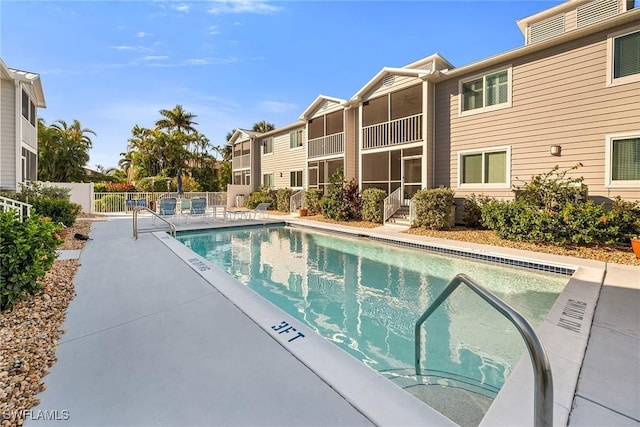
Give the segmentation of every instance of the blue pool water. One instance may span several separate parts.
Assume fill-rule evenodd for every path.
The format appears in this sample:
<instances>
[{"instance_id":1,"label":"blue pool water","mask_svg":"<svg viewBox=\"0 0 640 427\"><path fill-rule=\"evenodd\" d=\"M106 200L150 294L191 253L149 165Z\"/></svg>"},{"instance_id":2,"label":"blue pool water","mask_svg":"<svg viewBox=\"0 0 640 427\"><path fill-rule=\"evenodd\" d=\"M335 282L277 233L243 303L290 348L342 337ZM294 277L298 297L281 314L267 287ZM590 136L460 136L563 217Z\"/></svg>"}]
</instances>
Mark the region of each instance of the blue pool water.
<instances>
[{"instance_id":1,"label":"blue pool water","mask_svg":"<svg viewBox=\"0 0 640 427\"><path fill-rule=\"evenodd\" d=\"M414 372L414 326L417 319L457 273L465 273L519 311L535 327L539 326L567 282L567 277L390 245L365 239L312 232L280 226L185 233L177 235L180 241L282 309L372 368L386 374L409 375ZM518 332L498 313L467 288L459 287L424 325L423 374L444 382L456 381L458 386L492 397L499 390L525 349Z\"/></svg>"}]
</instances>

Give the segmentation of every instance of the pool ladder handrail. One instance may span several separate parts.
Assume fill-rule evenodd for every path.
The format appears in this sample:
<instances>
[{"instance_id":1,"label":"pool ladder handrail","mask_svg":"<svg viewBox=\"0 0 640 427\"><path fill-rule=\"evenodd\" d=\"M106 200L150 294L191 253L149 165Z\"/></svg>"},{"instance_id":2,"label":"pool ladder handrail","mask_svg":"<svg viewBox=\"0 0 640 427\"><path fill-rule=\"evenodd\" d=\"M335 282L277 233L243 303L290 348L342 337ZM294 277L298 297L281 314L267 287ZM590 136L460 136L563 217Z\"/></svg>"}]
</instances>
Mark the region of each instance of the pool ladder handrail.
<instances>
[{"instance_id":1,"label":"pool ladder handrail","mask_svg":"<svg viewBox=\"0 0 640 427\"><path fill-rule=\"evenodd\" d=\"M138 215L139 211L144 210L149 212L153 215L169 225L171 234L175 239L176 235L176 226L171 222L162 217L152 210L147 207L141 206L135 206L133 210L133 235L136 241L138 238Z\"/></svg>"},{"instance_id":2,"label":"pool ladder handrail","mask_svg":"<svg viewBox=\"0 0 640 427\"><path fill-rule=\"evenodd\" d=\"M415 328L415 365L416 375L420 375L421 342L420 329L422 325L433 312L443 303L461 283L466 285L510 321L516 328L525 341L528 350L532 361L534 373L534 427L551 427L553 423L553 385L551 367L545 350L538 336L528 321L519 313L495 295L475 282L465 274L457 274L417 321Z\"/></svg>"}]
</instances>

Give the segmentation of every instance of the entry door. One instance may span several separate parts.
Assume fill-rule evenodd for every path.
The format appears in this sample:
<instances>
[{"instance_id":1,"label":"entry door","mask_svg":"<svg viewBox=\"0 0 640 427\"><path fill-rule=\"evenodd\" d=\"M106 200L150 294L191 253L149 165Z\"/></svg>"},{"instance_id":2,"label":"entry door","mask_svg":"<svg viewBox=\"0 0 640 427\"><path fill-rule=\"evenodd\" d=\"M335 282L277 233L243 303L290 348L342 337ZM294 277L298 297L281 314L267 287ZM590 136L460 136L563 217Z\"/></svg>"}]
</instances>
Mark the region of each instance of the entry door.
<instances>
[{"instance_id":1,"label":"entry door","mask_svg":"<svg viewBox=\"0 0 640 427\"><path fill-rule=\"evenodd\" d=\"M403 158L402 166L403 168L402 173L403 197L405 205L408 205L410 200L416 192L422 188L422 156L415 156L413 157L407 157Z\"/></svg>"}]
</instances>

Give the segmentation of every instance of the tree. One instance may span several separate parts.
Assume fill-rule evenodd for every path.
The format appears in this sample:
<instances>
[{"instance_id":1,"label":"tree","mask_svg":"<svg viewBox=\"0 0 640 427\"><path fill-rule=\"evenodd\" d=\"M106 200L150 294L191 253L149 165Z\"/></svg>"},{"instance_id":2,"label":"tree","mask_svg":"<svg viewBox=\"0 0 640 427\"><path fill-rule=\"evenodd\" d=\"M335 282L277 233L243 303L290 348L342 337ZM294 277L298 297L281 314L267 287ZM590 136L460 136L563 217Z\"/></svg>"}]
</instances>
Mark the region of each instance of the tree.
<instances>
[{"instance_id":1,"label":"tree","mask_svg":"<svg viewBox=\"0 0 640 427\"><path fill-rule=\"evenodd\" d=\"M175 131L183 133L193 133L197 131L193 126L199 124L192 120L197 116L191 113L185 111L181 105L177 105L171 110L167 110L165 109L159 111L163 118L156 121L156 128L166 130L170 133L175 130Z\"/></svg>"},{"instance_id":2,"label":"tree","mask_svg":"<svg viewBox=\"0 0 640 427\"><path fill-rule=\"evenodd\" d=\"M39 120L39 131L38 139L39 149L39 179L48 181L61 182L72 182L83 181L86 176L84 168L89 159L89 151L93 145L89 134L96 135L95 131L83 127L78 120L74 120L70 126L65 120L58 120L51 125L47 127L43 120Z\"/></svg>"},{"instance_id":3,"label":"tree","mask_svg":"<svg viewBox=\"0 0 640 427\"><path fill-rule=\"evenodd\" d=\"M267 132L275 129L275 125L271 123L269 123L264 120L254 124L252 129L254 132L265 133Z\"/></svg>"}]
</instances>

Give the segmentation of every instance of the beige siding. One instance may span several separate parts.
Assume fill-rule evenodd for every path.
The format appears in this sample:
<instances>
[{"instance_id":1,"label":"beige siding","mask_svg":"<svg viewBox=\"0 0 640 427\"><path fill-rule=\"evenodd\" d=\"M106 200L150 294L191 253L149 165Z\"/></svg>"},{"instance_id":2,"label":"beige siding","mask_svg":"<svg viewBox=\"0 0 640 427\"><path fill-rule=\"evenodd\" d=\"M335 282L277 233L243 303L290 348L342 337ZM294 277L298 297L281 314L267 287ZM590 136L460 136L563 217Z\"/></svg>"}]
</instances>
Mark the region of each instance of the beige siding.
<instances>
[{"instance_id":1,"label":"beige siding","mask_svg":"<svg viewBox=\"0 0 640 427\"><path fill-rule=\"evenodd\" d=\"M566 13L565 14L565 32L573 30L577 28L576 17L576 12L577 11L573 10Z\"/></svg>"},{"instance_id":2,"label":"beige siding","mask_svg":"<svg viewBox=\"0 0 640 427\"><path fill-rule=\"evenodd\" d=\"M262 181L262 174L273 173L274 181L274 188L290 188L290 172L294 170L303 170L303 182L306 183L306 132L304 126L300 126L299 128L291 129L287 131L273 135L273 154L262 154L261 175L255 178L260 185ZM304 143L302 147L291 149L289 132L302 129L304 133L303 139Z\"/></svg>"},{"instance_id":3,"label":"beige siding","mask_svg":"<svg viewBox=\"0 0 640 427\"><path fill-rule=\"evenodd\" d=\"M438 83L436 91L436 185L451 186L461 198L473 192L478 193L483 189L457 189L458 152L463 150L501 146L511 146L511 184L518 184L518 178L528 180L531 175L547 171L557 163L563 170L580 162L584 164L573 176L584 176L590 196L611 198L617 195L632 199L640 199L638 188L612 189L605 188L605 152L607 135L640 130L640 82L611 87L606 87L606 66L607 62L606 33L600 33L587 38L524 57L504 67L512 65L512 107L496 111L458 117L458 79ZM549 146L553 144L562 145L561 157L549 155ZM496 196L512 197L512 193L506 190L483 191Z\"/></svg>"},{"instance_id":4,"label":"beige siding","mask_svg":"<svg viewBox=\"0 0 640 427\"><path fill-rule=\"evenodd\" d=\"M433 130L434 122L434 114L432 113L435 97L435 84L426 81L423 86L423 111L426 112L423 116L426 126L423 127L424 131L423 138L425 142L423 149L423 156L426 157L426 162L422 162L426 165L426 180L423 180L424 188L434 188L434 157L433 153L434 145L434 134Z\"/></svg>"},{"instance_id":5,"label":"beige siding","mask_svg":"<svg viewBox=\"0 0 640 427\"><path fill-rule=\"evenodd\" d=\"M16 190L16 132L15 111L16 106L15 101L15 86L13 82L9 80L2 80L0 87L0 189L5 190Z\"/></svg>"}]
</instances>

